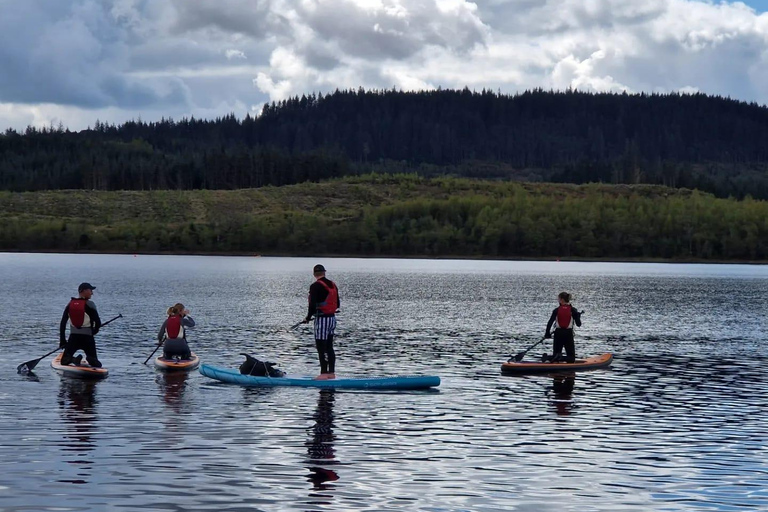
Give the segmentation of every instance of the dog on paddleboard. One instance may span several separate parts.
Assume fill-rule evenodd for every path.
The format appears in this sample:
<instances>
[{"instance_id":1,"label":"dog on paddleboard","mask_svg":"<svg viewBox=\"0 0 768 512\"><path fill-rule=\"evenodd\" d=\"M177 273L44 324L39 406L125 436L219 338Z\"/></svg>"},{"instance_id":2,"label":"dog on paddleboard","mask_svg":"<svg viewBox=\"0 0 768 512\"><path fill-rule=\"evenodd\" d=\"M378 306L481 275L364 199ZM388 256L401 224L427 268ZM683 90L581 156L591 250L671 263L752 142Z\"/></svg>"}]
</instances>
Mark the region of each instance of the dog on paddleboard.
<instances>
[{"instance_id":1,"label":"dog on paddleboard","mask_svg":"<svg viewBox=\"0 0 768 512\"><path fill-rule=\"evenodd\" d=\"M286 374L282 370L275 368L276 363L261 361L245 353L240 353L247 359L240 365L239 370L241 374L252 376L271 377L282 377Z\"/></svg>"}]
</instances>

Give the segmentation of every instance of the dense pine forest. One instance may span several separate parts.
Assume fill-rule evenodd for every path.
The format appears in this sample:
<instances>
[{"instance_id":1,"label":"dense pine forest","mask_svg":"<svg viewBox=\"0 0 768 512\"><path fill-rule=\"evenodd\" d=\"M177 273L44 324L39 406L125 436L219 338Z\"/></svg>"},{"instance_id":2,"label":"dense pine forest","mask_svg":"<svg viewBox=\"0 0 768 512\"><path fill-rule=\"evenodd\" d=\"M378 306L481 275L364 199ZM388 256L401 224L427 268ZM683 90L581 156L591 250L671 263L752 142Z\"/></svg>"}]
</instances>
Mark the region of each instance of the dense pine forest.
<instances>
[{"instance_id":1,"label":"dense pine forest","mask_svg":"<svg viewBox=\"0 0 768 512\"><path fill-rule=\"evenodd\" d=\"M16 132L10 129L0 136L0 190L15 191L72 189L121 190L235 189L285 185L374 172L410 172L424 177L447 176L574 183L653 184L701 190L722 197L768 199L768 109L758 105L699 94L595 94L573 91L561 92L531 91L516 95L502 95L490 91L472 92L466 89L413 92L357 90L304 96L266 105L260 115L239 120L233 115L214 120L187 119L152 122L133 121L117 126L98 122L89 130L70 132L62 126Z\"/></svg>"},{"instance_id":2,"label":"dense pine forest","mask_svg":"<svg viewBox=\"0 0 768 512\"><path fill-rule=\"evenodd\" d=\"M160 191L78 191L0 192L0 250L81 252L85 251L317 255L441 256L510 258L667 259L683 261L768 260L768 201L723 199L702 192L649 185L585 185L524 183L448 178L427 179L412 175L369 175L288 186L238 190Z\"/></svg>"}]
</instances>

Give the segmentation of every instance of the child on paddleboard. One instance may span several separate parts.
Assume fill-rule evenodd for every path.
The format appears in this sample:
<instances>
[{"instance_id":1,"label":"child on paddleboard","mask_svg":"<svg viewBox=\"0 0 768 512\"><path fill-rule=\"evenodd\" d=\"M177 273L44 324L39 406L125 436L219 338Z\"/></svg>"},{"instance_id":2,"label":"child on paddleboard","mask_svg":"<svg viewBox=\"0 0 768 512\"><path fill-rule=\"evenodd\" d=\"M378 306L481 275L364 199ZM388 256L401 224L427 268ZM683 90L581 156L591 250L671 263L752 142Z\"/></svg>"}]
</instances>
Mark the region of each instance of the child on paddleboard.
<instances>
[{"instance_id":1,"label":"child on paddleboard","mask_svg":"<svg viewBox=\"0 0 768 512\"><path fill-rule=\"evenodd\" d=\"M183 359L191 359L191 352L187 343L185 328L190 328L195 326L195 322L183 304L178 303L167 310L168 317L163 323L158 334L158 344L163 344L163 358L168 359L172 359L176 357Z\"/></svg>"},{"instance_id":2,"label":"child on paddleboard","mask_svg":"<svg viewBox=\"0 0 768 512\"><path fill-rule=\"evenodd\" d=\"M565 348L566 352L566 362L571 363L575 362L576 357L574 339L574 326L581 327L581 313L574 307L570 304L571 296L568 292L561 292L558 296L559 306L554 309L546 327L545 338L553 338L553 355L549 359L553 362L560 360L562 349ZM554 323L555 328L553 337L551 330Z\"/></svg>"}]
</instances>

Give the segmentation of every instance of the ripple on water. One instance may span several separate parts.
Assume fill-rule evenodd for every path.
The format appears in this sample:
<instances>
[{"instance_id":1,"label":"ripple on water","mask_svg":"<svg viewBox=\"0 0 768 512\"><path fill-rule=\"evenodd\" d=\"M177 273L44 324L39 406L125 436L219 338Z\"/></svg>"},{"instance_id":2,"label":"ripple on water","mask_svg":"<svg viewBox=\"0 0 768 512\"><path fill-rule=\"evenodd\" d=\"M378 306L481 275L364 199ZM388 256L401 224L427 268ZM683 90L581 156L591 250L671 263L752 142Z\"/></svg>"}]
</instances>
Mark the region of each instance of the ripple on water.
<instances>
[{"instance_id":1,"label":"ripple on water","mask_svg":"<svg viewBox=\"0 0 768 512\"><path fill-rule=\"evenodd\" d=\"M762 350L763 321L743 308L768 292L768 273L759 266L748 272L739 267L654 266L501 262L435 262L326 260L343 290L337 342L340 374L432 374L443 377L438 392L336 392L311 389L246 389L214 383L198 374L163 375L142 364L151 351L163 308L180 299L191 307L199 326L189 333L194 348L205 362L234 367L245 351L295 373L313 374L318 369L309 327L288 330L303 314L309 259L279 259L26 255L20 259L0 255L4 276L0 291L21 310L38 312L21 320L12 310L0 310L11 361L0 373L0 508L4 510L345 510L498 511L731 510L768 508L765 409L767 398ZM122 312L125 318L105 328L99 338L100 354L112 373L105 381L87 382L61 378L43 361L32 376L16 375L15 365L49 351L75 273L98 285L96 300L105 315ZM538 341L558 290L573 290L586 322L576 339L580 355L611 351L617 356L611 368L590 372L511 377L499 375L500 362ZM532 358L547 350L544 343L530 352Z\"/></svg>"}]
</instances>

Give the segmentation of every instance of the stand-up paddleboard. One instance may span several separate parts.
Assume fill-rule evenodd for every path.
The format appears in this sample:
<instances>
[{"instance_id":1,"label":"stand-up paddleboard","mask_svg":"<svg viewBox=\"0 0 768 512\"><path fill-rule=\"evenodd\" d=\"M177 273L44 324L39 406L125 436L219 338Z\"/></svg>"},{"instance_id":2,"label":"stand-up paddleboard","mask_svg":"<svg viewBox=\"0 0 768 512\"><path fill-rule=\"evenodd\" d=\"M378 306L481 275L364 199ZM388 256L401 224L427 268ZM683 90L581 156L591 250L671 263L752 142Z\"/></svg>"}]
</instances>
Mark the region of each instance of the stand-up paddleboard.
<instances>
[{"instance_id":1,"label":"stand-up paddleboard","mask_svg":"<svg viewBox=\"0 0 768 512\"><path fill-rule=\"evenodd\" d=\"M201 365L199 372L207 377L223 382L248 387L273 387L284 386L338 389L408 390L433 388L440 385L440 376L401 376L357 378L341 378L325 380L316 380L312 377L298 376L270 377L252 376L241 374L238 370L221 368L208 365Z\"/></svg>"},{"instance_id":2,"label":"stand-up paddleboard","mask_svg":"<svg viewBox=\"0 0 768 512\"><path fill-rule=\"evenodd\" d=\"M547 362L526 361L520 362L510 361L502 364L501 369L502 373L509 374L557 372L562 371L589 370L610 366L614 356L610 353L604 354L590 357L583 359L577 359L574 363L560 362L551 363Z\"/></svg>"},{"instance_id":3,"label":"stand-up paddleboard","mask_svg":"<svg viewBox=\"0 0 768 512\"><path fill-rule=\"evenodd\" d=\"M100 368L92 367L87 364L82 364L78 366L72 365L65 365L61 364L61 358L63 353L56 356L51 363L51 366L56 370L65 375L73 377L91 379L100 379L108 376L108 370L105 368ZM85 358L82 363L86 363Z\"/></svg>"},{"instance_id":4,"label":"stand-up paddleboard","mask_svg":"<svg viewBox=\"0 0 768 512\"><path fill-rule=\"evenodd\" d=\"M156 369L163 371L187 371L197 369L200 363L200 358L195 353L191 353L191 359L166 359L161 356L156 357L154 363Z\"/></svg>"}]
</instances>

